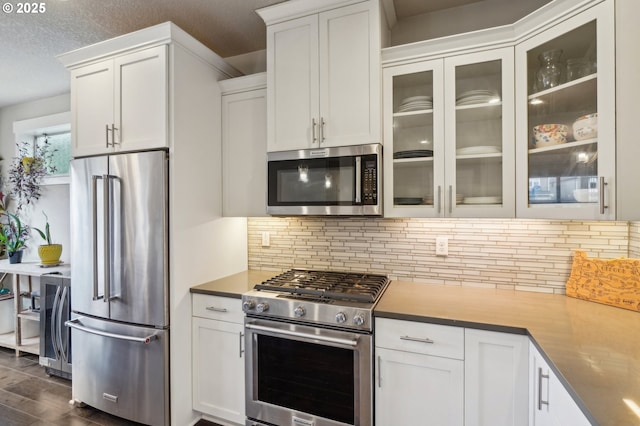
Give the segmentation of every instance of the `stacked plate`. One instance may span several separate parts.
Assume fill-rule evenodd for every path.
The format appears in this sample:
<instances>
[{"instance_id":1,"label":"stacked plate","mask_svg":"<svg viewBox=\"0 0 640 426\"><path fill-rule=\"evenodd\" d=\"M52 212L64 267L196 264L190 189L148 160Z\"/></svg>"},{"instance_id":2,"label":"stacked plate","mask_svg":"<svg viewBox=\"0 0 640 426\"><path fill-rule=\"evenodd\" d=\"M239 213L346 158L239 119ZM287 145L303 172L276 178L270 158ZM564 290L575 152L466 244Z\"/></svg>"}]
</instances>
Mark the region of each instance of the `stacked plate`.
<instances>
[{"instance_id":1,"label":"stacked plate","mask_svg":"<svg viewBox=\"0 0 640 426\"><path fill-rule=\"evenodd\" d=\"M433 205L434 201L433 195L428 195L424 197L424 203L429 205ZM456 205L462 203L464 198L463 194L456 194Z\"/></svg>"},{"instance_id":2,"label":"stacked plate","mask_svg":"<svg viewBox=\"0 0 640 426\"><path fill-rule=\"evenodd\" d=\"M432 96L412 96L404 99L402 101L396 112L406 112L419 110L432 109L433 105Z\"/></svg>"},{"instance_id":3,"label":"stacked plate","mask_svg":"<svg viewBox=\"0 0 640 426\"><path fill-rule=\"evenodd\" d=\"M409 150L407 151L400 151L393 154L393 158L396 159L419 158L418 157L433 157L433 150Z\"/></svg>"},{"instance_id":4,"label":"stacked plate","mask_svg":"<svg viewBox=\"0 0 640 426\"><path fill-rule=\"evenodd\" d=\"M475 155L484 154L501 153L501 147L495 146L472 146L470 147L466 147L457 149L456 152L457 155Z\"/></svg>"},{"instance_id":5,"label":"stacked plate","mask_svg":"<svg viewBox=\"0 0 640 426\"><path fill-rule=\"evenodd\" d=\"M498 92L494 90L487 90L481 89L479 90L471 90L463 93L456 98L456 105L459 106L470 105L482 103L499 102L500 98Z\"/></svg>"},{"instance_id":6,"label":"stacked plate","mask_svg":"<svg viewBox=\"0 0 640 426\"><path fill-rule=\"evenodd\" d=\"M500 196L486 196L482 197L465 197L463 201L463 204L501 204L502 202L502 197Z\"/></svg>"}]
</instances>

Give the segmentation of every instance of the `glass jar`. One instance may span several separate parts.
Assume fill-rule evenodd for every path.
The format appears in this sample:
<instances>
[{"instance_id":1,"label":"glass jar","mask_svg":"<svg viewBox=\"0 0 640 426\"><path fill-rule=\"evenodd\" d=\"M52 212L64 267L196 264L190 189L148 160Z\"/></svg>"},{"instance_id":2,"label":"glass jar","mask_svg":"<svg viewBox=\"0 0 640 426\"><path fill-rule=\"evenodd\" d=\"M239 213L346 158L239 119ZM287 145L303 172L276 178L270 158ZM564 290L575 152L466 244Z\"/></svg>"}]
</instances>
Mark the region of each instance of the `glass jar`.
<instances>
[{"instance_id":1,"label":"glass jar","mask_svg":"<svg viewBox=\"0 0 640 426\"><path fill-rule=\"evenodd\" d=\"M586 59L580 58L573 58L567 60L567 80L570 81L589 75L591 72L591 64Z\"/></svg>"},{"instance_id":2,"label":"glass jar","mask_svg":"<svg viewBox=\"0 0 640 426\"><path fill-rule=\"evenodd\" d=\"M564 82L564 67L560 62L560 58L563 52L560 48L556 50L551 50L543 52L539 55L540 67L536 73L536 89L539 91L548 89L559 85Z\"/></svg>"}]
</instances>

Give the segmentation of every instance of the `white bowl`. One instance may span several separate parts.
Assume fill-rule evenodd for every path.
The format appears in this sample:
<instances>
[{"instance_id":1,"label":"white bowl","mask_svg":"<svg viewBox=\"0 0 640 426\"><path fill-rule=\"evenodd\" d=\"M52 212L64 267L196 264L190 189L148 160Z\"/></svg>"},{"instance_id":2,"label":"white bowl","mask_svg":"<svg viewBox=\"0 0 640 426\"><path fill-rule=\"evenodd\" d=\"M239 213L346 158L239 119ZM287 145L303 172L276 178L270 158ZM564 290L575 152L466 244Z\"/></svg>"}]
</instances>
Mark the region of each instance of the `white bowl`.
<instances>
[{"instance_id":1,"label":"white bowl","mask_svg":"<svg viewBox=\"0 0 640 426\"><path fill-rule=\"evenodd\" d=\"M573 134L574 138L578 141L587 139L591 139L597 137L598 130L598 126L597 121L598 120L597 113L585 115L578 118L573 124Z\"/></svg>"},{"instance_id":2,"label":"white bowl","mask_svg":"<svg viewBox=\"0 0 640 426\"><path fill-rule=\"evenodd\" d=\"M576 201L581 203L592 202L598 202L598 190L594 188L595 189L576 189L573 191L573 195Z\"/></svg>"}]
</instances>

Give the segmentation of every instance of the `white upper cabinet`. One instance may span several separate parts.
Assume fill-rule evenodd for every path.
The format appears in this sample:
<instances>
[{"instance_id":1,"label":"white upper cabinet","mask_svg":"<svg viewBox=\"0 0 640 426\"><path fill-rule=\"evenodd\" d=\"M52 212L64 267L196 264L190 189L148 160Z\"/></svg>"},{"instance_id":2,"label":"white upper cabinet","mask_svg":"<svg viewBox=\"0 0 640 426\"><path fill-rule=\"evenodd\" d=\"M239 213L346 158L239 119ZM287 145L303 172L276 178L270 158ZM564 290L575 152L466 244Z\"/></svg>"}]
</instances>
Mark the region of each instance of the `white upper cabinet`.
<instances>
[{"instance_id":1,"label":"white upper cabinet","mask_svg":"<svg viewBox=\"0 0 640 426\"><path fill-rule=\"evenodd\" d=\"M515 213L515 187L513 181L515 156L514 137L513 48L508 47L387 67L383 70L384 127L386 148L385 162L385 217L513 217Z\"/></svg>"},{"instance_id":2,"label":"white upper cabinet","mask_svg":"<svg viewBox=\"0 0 640 426\"><path fill-rule=\"evenodd\" d=\"M266 216L267 173L266 118L266 75L260 74L240 77L219 82L222 90L222 210L223 216L248 217Z\"/></svg>"},{"instance_id":3,"label":"white upper cabinet","mask_svg":"<svg viewBox=\"0 0 640 426\"><path fill-rule=\"evenodd\" d=\"M163 45L109 59L71 70L72 150L73 157L121 151L128 151L168 146L167 134L168 103L167 46Z\"/></svg>"},{"instance_id":4,"label":"white upper cabinet","mask_svg":"<svg viewBox=\"0 0 640 426\"><path fill-rule=\"evenodd\" d=\"M381 142L380 117L380 21L378 1L366 1L331 9L331 2L322 3L313 1L306 3L327 9L314 13L310 10L299 13L300 1L293 4L283 3L258 11L267 25L268 151L278 151L319 147L328 147Z\"/></svg>"},{"instance_id":5,"label":"white upper cabinet","mask_svg":"<svg viewBox=\"0 0 640 426\"><path fill-rule=\"evenodd\" d=\"M616 219L616 172L614 6L613 1L605 1L557 22L516 45L517 186L517 217L581 219Z\"/></svg>"}]
</instances>

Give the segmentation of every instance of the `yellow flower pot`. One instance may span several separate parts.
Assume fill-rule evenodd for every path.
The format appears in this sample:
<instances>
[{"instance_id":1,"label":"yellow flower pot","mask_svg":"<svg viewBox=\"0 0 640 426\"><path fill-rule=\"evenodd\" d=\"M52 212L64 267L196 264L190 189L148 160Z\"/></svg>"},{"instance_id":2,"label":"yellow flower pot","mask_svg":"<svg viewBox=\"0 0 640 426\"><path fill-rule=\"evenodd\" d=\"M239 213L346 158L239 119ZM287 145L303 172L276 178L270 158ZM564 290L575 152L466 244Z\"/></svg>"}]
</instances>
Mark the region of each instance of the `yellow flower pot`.
<instances>
[{"instance_id":1,"label":"yellow flower pot","mask_svg":"<svg viewBox=\"0 0 640 426\"><path fill-rule=\"evenodd\" d=\"M63 248L61 244L51 244L49 245L40 245L38 248L38 254L40 258L43 265L50 265L59 263L60 258Z\"/></svg>"}]
</instances>

